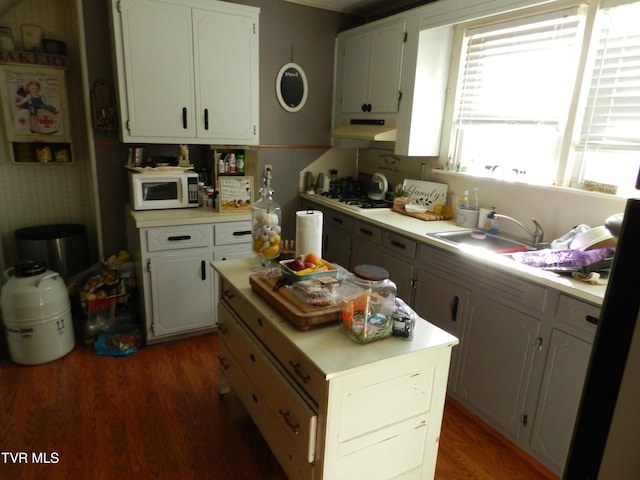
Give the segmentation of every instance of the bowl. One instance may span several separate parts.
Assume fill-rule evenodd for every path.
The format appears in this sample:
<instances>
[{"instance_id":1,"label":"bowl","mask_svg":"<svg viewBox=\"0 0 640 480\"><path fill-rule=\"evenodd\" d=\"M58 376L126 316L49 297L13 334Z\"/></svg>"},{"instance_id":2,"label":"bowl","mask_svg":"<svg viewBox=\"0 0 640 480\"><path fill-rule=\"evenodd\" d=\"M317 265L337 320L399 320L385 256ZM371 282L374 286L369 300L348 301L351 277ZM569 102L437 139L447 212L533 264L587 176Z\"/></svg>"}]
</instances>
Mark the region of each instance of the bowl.
<instances>
[{"instance_id":1,"label":"bowl","mask_svg":"<svg viewBox=\"0 0 640 480\"><path fill-rule=\"evenodd\" d=\"M427 207L423 205L411 204L405 204L405 211L409 212L410 213L424 213L427 211Z\"/></svg>"},{"instance_id":2,"label":"bowl","mask_svg":"<svg viewBox=\"0 0 640 480\"><path fill-rule=\"evenodd\" d=\"M584 232L576 236L570 243L569 248L573 250L581 250L581 251L599 248L615 247L617 243L617 240L605 226L598 226Z\"/></svg>"},{"instance_id":3,"label":"bowl","mask_svg":"<svg viewBox=\"0 0 640 480\"><path fill-rule=\"evenodd\" d=\"M328 269L320 269L304 273L297 272L288 267L287 264L293 261L293 259L279 260L279 262L282 275L288 279L291 283L323 277L337 277L339 269L336 266L325 260L320 260Z\"/></svg>"}]
</instances>

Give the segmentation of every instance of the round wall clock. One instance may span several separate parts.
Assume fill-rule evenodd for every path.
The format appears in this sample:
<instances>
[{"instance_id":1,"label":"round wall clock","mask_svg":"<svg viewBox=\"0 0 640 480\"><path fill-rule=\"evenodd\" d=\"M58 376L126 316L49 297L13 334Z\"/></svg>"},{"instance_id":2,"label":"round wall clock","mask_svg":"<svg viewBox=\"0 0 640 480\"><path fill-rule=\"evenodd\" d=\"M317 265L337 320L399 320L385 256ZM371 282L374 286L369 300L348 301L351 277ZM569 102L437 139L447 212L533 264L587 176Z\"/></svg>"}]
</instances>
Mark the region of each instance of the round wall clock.
<instances>
[{"instance_id":1,"label":"round wall clock","mask_svg":"<svg viewBox=\"0 0 640 480\"><path fill-rule=\"evenodd\" d=\"M279 102L282 107L289 112L296 112L302 109L307 100L308 88L306 76L304 72L300 66L294 63L287 63L279 70L276 80L276 94Z\"/></svg>"}]
</instances>

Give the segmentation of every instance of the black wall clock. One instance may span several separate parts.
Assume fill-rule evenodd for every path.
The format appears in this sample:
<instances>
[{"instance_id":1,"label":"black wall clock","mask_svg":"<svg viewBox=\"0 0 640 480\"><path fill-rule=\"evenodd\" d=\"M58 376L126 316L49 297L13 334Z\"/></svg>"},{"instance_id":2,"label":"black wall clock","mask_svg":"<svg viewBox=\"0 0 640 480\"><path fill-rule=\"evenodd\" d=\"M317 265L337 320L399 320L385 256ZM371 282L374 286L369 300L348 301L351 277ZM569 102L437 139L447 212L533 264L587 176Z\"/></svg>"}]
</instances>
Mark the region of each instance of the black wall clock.
<instances>
[{"instance_id":1,"label":"black wall clock","mask_svg":"<svg viewBox=\"0 0 640 480\"><path fill-rule=\"evenodd\" d=\"M306 76L304 72L300 66L294 63L287 63L279 70L276 80L276 95L281 106L288 112L296 112L302 109L307 100L308 88Z\"/></svg>"}]
</instances>

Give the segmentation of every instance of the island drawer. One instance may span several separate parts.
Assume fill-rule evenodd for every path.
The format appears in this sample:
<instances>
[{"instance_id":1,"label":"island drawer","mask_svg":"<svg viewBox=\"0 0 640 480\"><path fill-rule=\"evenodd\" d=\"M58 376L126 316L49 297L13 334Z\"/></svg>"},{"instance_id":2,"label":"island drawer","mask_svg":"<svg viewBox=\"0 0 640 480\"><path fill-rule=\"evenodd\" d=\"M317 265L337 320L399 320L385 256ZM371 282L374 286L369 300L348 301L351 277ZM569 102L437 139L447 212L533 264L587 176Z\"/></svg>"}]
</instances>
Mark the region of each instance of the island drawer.
<instances>
[{"instance_id":1,"label":"island drawer","mask_svg":"<svg viewBox=\"0 0 640 480\"><path fill-rule=\"evenodd\" d=\"M275 414L263 395L263 391L258 388L243 369L226 342L222 341L219 344L219 368L228 379L233 389L258 428L266 442L289 478L312 479L315 465L309 462L307 456L300 452L282 427L282 422L279 414Z\"/></svg>"},{"instance_id":2,"label":"island drawer","mask_svg":"<svg viewBox=\"0 0 640 480\"><path fill-rule=\"evenodd\" d=\"M287 380L288 374L283 371L268 353L264 352L242 325L239 320L235 319L226 306L221 306L220 313L219 332L221 332L223 341L229 348L241 368L252 381L257 391L270 407L272 414L278 418L281 427L289 437L288 441L305 455L309 463L313 462L315 458L315 445L317 421L317 415L305 399L306 395L298 390Z\"/></svg>"},{"instance_id":3,"label":"island drawer","mask_svg":"<svg viewBox=\"0 0 640 480\"><path fill-rule=\"evenodd\" d=\"M252 239L251 225L251 221L239 221L235 222L230 222L218 223L214 225L214 235L215 245L232 245L240 243L251 243Z\"/></svg>"},{"instance_id":4,"label":"island drawer","mask_svg":"<svg viewBox=\"0 0 640 480\"><path fill-rule=\"evenodd\" d=\"M276 324L269 318L261 314L231 285L222 278L221 299L229 307L260 342L264 345L266 349L274 355L280 363L289 373L299 386L310 396L316 406L321 399L327 396L327 385L325 376L318 368L303 352L299 351L280 329L290 330L294 334L303 334L307 332L297 332L293 326L287 323L283 324Z\"/></svg>"},{"instance_id":5,"label":"island drawer","mask_svg":"<svg viewBox=\"0 0 640 480\"><path fill-rule=\"evenodd\" d=\"M168 227L162 227L146 229L146 237L147 243L146 247L148 252L191 248L208 247L213 246L213 229L211 224L203 225L188 225Z\"/></svg>"}]
</instances>

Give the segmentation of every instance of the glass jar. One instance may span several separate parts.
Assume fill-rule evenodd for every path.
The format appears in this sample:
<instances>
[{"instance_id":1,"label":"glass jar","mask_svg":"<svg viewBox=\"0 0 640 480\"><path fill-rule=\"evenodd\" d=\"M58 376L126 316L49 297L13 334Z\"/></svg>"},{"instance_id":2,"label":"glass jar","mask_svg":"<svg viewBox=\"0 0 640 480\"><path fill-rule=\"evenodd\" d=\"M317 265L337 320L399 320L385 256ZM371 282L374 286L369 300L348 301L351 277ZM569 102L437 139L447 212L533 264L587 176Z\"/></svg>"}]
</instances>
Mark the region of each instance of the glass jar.
<instances>
[{"instance_id":1,"label":"glass jar","mask_svg":"<svg viewBox=\"0 0 640 480\"><path fill-rule=\"evenodd\" d=\"M261 261L259 266L253 269L256 271L268 271L276 266L273 260L278 257L280 253L281 234L281 209L279 205L273 198L273 190L271 187L271 170L267 170L264 180L263 186L260 190L260 199L252 204L252 226L253 252L259 256Z\"/></svg>"},{"instance_id":2,"label":"glass jar","mask_svg":"<svg viewBox=\"0 0 640 480\"><path fill-rule=\"evenodd\" d=\"M391 335L397 290L395 283L389 279L388 271L380 267L372 265L360 265L353 268L353 274L344 280L341 289L342 298L341 309L341 331L358 343L365 344Z\"/></svg>"}]
</instances>

